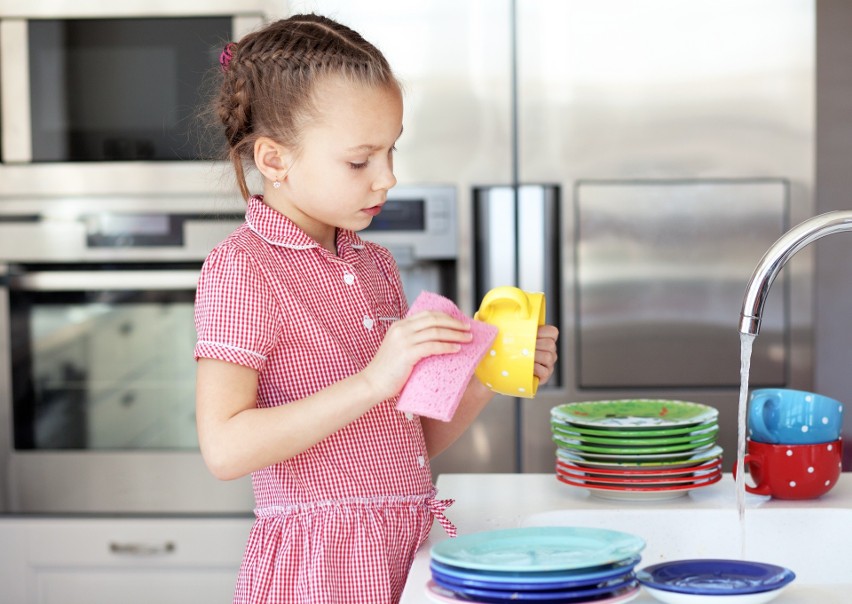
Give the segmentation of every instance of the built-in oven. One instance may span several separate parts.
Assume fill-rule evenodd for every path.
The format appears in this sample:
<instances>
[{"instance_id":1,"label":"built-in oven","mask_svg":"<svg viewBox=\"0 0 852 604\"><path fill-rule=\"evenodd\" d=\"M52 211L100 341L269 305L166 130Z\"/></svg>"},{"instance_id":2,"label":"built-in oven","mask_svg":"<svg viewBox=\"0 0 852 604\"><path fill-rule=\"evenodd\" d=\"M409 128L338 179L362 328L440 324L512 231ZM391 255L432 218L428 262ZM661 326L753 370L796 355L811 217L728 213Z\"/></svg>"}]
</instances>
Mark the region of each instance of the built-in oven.
<instances>
[{"instance_id":1,"label":"built-in oven","mask_svg":"<svg viewBox=\"0 0 852 604\"><path fill-rule=\"evenodd\" d=\"M238 200L216 202L208 198L159 196L131 198L13 199L0 200L0 491L4 511L24 513L248 513L253 507L250 480L218 481L206 469L198 449L194 411L195 372L193 303L199 268L210 249L243 221L244 204ZM392 191L383 212L363 237L388 245L399 261L405 289L412 298L423 288L452 295L457 247L455 192L452 187L405 187Z\"/></svg>"}]
</instances>

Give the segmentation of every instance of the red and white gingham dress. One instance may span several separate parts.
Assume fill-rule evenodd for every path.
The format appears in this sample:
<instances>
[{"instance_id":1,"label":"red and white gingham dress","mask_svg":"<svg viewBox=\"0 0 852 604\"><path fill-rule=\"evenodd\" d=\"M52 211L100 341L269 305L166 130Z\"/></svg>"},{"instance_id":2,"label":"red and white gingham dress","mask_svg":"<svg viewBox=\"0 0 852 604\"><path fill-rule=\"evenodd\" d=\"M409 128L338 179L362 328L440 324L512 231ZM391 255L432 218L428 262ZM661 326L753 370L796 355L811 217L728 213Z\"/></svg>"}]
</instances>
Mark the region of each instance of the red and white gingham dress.
<instances>
[{"instance_id":1,"label":"red and white gingham dress","mask_svg":"<svg viewBox=\"0 0 852 604\"><path fill-rule=\"evenodd\" d=\"M399 600L414 554L426 537L435 517L451 529L442 512L450 502L436 500L420 419L395 410L396 398L381 402L362 417L296 457L252 473L257 518L250 533L235 592L235 603L377 604ZM287 218L265 205L259 196L248 201L246 222L210 253L201 272L196 299L197 357L215 358L251 367L259 372L257 406L270 407L301 399L363 369L374 356L390 324L408 311L396 264L386 249L362 240L351 231L338 230L338 256L324 249Z\"/></svg>"}]
</instances>

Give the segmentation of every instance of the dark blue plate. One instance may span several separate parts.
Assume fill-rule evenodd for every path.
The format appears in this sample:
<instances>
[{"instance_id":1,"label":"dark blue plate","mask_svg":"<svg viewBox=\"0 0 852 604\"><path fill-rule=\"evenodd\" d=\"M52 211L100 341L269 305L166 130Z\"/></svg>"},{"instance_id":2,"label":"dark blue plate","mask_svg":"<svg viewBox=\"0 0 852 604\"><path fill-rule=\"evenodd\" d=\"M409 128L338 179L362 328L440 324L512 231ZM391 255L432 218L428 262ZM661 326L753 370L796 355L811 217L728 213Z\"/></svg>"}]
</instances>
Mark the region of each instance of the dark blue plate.
<instances>
[{"instance_id":1,"label":"dark blue plate","mask_svg":"<svg viewBox=\"0 0 852 604\"><path fill-rule=\"evenodd\" d=\"M430 566L432 574L457 585L490 589L515 589L534 590L563 589L596 585L602 582L622 576L632 571L642 558L637 555L615 563L590 568L560 571L520 572L478 570L457 567L432 560Z\"/></svg>"},{"instance_id":2,"label":"dark blue plate","mask_svg":"<svg viewBox=\"0 0 852 604\"><path fill-rule=\"evenodd\" d=\"M636 576L643 585L665 591L701 595L728 595L757 593L779 589L795 580L795 575L791 570L776 565L746 561L722 559L696 559L666 562L647 567L636 572Z\"/></svg>"},{"instance_id":3,"label":"dark blue plate","mask_svg":"<svg viewBox=\"0 0 852 604\"><path fill-rule=\"evenodd\" d=\"M574 602L588 602L590 597L599 596L613 596L627 591L636 587L639 584L631 572L629 577L620 581L613 580L600 586L567 590L540 590L536 591L516 590L502 590L467 587L447 583L433 575L433 581L440 586L463 598L472 599L478 602L491 602L496 603L521 601L526 602L557 602L567 604Z\"/></svg>"}]
</instances>

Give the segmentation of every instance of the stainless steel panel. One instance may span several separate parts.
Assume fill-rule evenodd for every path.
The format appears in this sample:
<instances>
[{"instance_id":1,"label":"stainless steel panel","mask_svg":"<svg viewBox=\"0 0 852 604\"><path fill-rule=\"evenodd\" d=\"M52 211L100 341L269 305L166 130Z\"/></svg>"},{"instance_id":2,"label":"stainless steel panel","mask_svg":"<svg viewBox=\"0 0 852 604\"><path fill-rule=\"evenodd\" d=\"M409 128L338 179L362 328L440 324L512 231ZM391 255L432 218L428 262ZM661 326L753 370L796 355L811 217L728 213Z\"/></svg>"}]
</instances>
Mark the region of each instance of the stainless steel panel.
<instances>
[{"instance_id":1,"label":"stainless steel panel","mask_svg":"<svg viewBox=\"0 0 852 604\"><path fill-rule=\"evenodd\" d=\"M679 181L579 182L575 189L576 231L574 238L576 265L576 355L577 387L586 388L739 387L738 333L731 325L731 310L741 305L745 285L764 251L788 228L788 184L783 181ZM785 295L779 295L764 315L764 328L752 354L750 382L754 384L779 386L786 383L789 354L785 333L788 313Z\"/></svg>"},{"instance_id":2,"label":"stainless steel panel","mask_svg":"<svg viewBox=\"0 0 852 604\"><path fill-rule=\"evenodd\" d=\"M518 163L521 183L555 183L569 202L577 185L583 180L723 180L772 179L788 182L789 224L795 224L814 213L814 0L645 0L521 0L516 3L517 28ZM692 399L719 408L722 433L719 439L728 459L736 451L737 387L582 387L574 344L580 328L574 286L577 280L576 215L563 203L560 219L563 238L558 253L562 259L561 388L521 403L521 454L523 471L552 471L553 460L548 424L549 408L562 402L639 396ZM806 252L785 269L789 286L786 303L786 386L808 388L812 384L812 314L813 256ZM727 320L732 338L716 350L731 369L740 361L736 329L746 277L737 298L735 280L707 273L708 287L725 288L733 303L728 311L716 309L720 331ZM750 237L769 237L765 228L753 223L741 232L744 250L751 250ZM725 239L735 227L738 214L728 222L713 218ZM760 339L756 340L771 365L778 350ZM751 271L759 258L742 258L740 269ZM671 381L678 376L659 366L652 370ZM666 215L644 217L654 225L665 223ZM606 367L586 367L605 377ZM646 280L648 290L665 281ZM719 44L719 31L725 31L725 44Z\"/></svg>"}]
</instances>

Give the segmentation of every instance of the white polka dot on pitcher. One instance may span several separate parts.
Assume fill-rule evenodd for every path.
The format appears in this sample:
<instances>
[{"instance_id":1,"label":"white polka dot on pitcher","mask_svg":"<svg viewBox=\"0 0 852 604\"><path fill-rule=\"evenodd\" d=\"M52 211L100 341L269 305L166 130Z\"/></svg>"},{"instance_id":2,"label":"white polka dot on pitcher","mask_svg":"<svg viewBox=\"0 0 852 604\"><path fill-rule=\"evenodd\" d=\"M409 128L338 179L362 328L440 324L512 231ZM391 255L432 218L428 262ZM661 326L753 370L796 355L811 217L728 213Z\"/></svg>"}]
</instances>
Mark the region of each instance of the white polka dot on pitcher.
<instances>
[{"instance_id":1,"label":"white polka dot on pitcher","mask_svg":"<svg viewBox=\"0 0 852 604\"><path fill-rule=\"evenodd\" d=\"M518 390L519 393L524 393L526 392L525 388L521 387L519 387Z\"/></svg>"},{"instance_id":2,"label":"white polka dot on pitcher","mask_svg":"<svg viewBox=\"0 0 852 604\"><path fill-rule=\"evenodd\" d=\"M795 488L797 485L798 484L794 481L790 481L789 485L791 488Z\"/></svg>"},{"instance_id":3,"label":"white polka dot on pitcher","mask_svg":"<svg viewBox=\"0 0 852 604\"><path fill-rule=\"evenodd\" d=\"M829 418L827 417L823 417L821 421L823 423L821 424L827 425L829 422Z\"/></svg>"},{"instance_id":4,"label":"white polka dot on pitcher","mask_svg":"<svg viewBox=\"0 0 852 604\"><path fill-rule=\"evenodd\" d=\"M496 350L491 349L489 353L492 357L496 356Z\"/></svg>"},{"instance_id":5,"label":"white polka dot on pitcher","mask_svg":"<svg viewBox=\"0 0 852 604\"><path fill-rule=\"evenodd\" d=\"M504 370L500 372L503 377L508 377L509 373L508 371Z\"/></svg>"},{"instance_id":6,"label":"white polka dot on pitcher","mask_svg":"<svg viewBox=\"0 0 852 604\"><path fill-rule=\"evenodd\" d=\"M807 470L808 473L814 473L814 467L808 467Z\"/></svg>"},{"instance_id":7,"label":"white polka dot on pitcher","mask_svg":"<svg viewBox=\"0 0 852 604\"><path fill-rule=\"evenodd\" d=\"M833 445L831 444L829 444L827 449L828 451L832 451L833 449Z\"/></svg>"},{"instance_id":8,"label":"white polka dot on pitcher","mask_svg":"<svg viewBox=\"0 0 852 604\"><path fill-rule=\"evenodd\" d=\"M789 448L786 452L787 457L788 456L792 456L793 455L793 451L790 449Z\"/></svg>"},{"instance_id":9,"label":"white polka dot on pitcher","mask_svg":"<svg viewBox=\"0 0 852 604\"><path fill-rule=\"evenodd\" d=\"M809 428L809 427L804 425L801 427L801 431L804 433L808 432Z\"/></svg>"},{"instance_id":10,"label":"white polka dot on pitcher","mask_svg":"<svg viewBox=\"0 0 852 604\"><path fill-rule=\"evenodd\" d=\"M830 480L826 480L824 484L826 485L824 486L829 486L831 481Z\"/></svg>"},{"instance_id":11,"label":"white polka dot on pitcher","mask_svg":"<svg viewBox=\"0 0 852 604\"><path fill-rule=\"evenodd\" d=\"M529 354L530 354L528 349L524 348L523 350L522 348L521 354L524 356L529 356Z\"/></svg>"}]
</instances>

